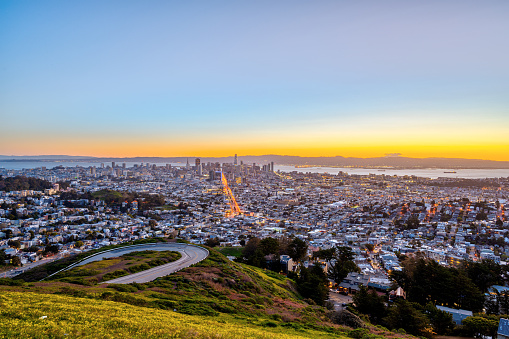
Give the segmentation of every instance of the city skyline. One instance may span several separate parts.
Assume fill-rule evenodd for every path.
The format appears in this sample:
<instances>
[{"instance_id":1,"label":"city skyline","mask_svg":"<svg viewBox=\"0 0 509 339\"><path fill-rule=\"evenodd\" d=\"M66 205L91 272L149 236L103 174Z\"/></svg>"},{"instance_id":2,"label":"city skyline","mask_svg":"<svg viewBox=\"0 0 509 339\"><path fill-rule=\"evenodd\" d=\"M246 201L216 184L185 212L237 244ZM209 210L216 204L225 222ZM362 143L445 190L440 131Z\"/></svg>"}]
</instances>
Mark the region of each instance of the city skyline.
<instances>
[{"instance_id":1,"label":"city skyline","mask_svg":"<svg viewBox=\"0 0 509 339\"><path fill-rule=\"evenodd\" d=\"M238 3L225 1L184 3L155 1L148 5L132 1L71 3L54 1L44 3L5 1L0 4L0 38L3 42L0 58L0 154L13 155L61 154L106 157L160 156L173 157L197 154L210 157L230 156L235 153L254 155L274 154L308 156L381 157L390 152L417 158L438 157L509 161L509 66L505 60L509 47L505 34L509 29L507 1L462 1L414 3L399 1L354 3L326 1L315 3L297 1Z\"/></svg>"}]
</instances>

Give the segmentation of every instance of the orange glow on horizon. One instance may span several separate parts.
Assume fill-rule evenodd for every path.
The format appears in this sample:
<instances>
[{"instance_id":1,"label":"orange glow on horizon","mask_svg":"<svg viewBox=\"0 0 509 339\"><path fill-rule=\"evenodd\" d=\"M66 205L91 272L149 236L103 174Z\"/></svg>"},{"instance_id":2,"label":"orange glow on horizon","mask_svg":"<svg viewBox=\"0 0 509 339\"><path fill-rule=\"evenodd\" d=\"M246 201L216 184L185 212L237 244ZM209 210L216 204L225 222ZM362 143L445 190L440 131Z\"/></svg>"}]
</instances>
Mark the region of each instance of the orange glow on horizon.
<instances>
[{"instance_id":1,"label":"orange glow on horizon","mask_svg":"<svg viewBox=\"0 0 509 339\"><path fill-rule=\"evenodd\" d=\"M438 157L443 158L455 158L509 161L509 142L501 130L491 135L479 132L474 139L463 130L462 136L446 134L424 136L416 132L413 136L410 130L400 134L396 131L340 132L328 130L324 128L319 132L315 129L289 132L265 131L233 131L226 134L203 134L199 135L165 134L114 135L74 136L64 135L39 138L36 142L31 138L17 138L16 144L1 142L4 137L6 141L9 136L0 136L0 155L68 155L100 157L224 157L236 154L240 156L273 154L309 157L329 157L337 156L363 158L383 157L387 154L398 153L403 157L420 158Z\"/></svg>"},{"instance_id":2,"label":"orange glow on horizon","mask_svg":"<svg viewBox=\"0 0 509 339\"><path fill-rule=\"evenodd\" d=\"M52 152L44 150L37 153L20 151L17 155L37 155L56 154L99 157L219 157L231 156L235 154L242 156L252 156L273 154L282 155L308 157L332 157L336 156L362 158L383 157L392 153L400 153L401 157L420 158L455 158L509 161L509 145L505 146L423 146L389 145L337 147L293 147L269 147L265 148L247 147L242 145L226 147L219 145L215 147L209 143L205 145L177 145L173 147L165 145L146 145L142 144L128 145L109 145L105 147L95 147L89 143L88 147L62 147Z\"/></svg>"}]
</instances>

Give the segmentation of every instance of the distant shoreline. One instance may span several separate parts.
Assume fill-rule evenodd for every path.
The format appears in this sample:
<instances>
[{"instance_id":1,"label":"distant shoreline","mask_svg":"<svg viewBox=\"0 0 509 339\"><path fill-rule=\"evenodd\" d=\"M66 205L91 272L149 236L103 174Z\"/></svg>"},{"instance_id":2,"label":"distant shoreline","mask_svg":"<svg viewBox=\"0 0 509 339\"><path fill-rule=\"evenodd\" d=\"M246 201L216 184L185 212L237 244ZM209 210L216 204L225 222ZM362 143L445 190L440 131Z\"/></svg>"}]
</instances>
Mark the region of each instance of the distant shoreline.
<instances>
[{"instance_id":1,"label":"distant shoreline","mask_svg":"<svg viewBox=\"0 0 509 339\"><path fill-rule=\"evenodd\" d=\"M247 164L265 164L273 162L278 165L293 166L300 169L304 168L319 167L364 169L385 170L408 169L447 169L451 170L462 169L509 169L509 161L501 161L474 159L450 158L423 158L393 157L358 158L337 156L333 157L307 157L276 155L262 155L260 156L238 156L238 161ZM219 163L234 163L234 156L224 157L138 157L106 158L75 156L55 155L33 156L10 156L0 155L0 163L11 164L16 164L30 162L43 164L48 163L71 163L75 164L86 163L106 163L110 162L123 163L150 163L154 164L165 163L193 163L195 158L200 158L202 163L210 162Z\"/></svg>"}]
</instances>

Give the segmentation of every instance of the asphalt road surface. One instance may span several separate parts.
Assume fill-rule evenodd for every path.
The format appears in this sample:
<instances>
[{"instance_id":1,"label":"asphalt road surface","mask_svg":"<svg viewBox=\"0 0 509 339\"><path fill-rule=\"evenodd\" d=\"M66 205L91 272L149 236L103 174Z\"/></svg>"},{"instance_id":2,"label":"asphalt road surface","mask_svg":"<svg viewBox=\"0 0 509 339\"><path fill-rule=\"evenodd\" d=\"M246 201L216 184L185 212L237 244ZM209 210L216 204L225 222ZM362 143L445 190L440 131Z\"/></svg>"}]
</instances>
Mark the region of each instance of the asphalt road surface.
<instances>
[{"instance_id":1,"label":"asphalt road surface","mask_svg":"<svg viewBox=\"0 0 509 339\"><path fill-rule=\"evenodd\" d=\"M107 252L97 254L81 262L73 267L79 266L107 258L117 257L131 252L148 250L159 251L176 251L181 253L182 257L176 261L149 269L147 270L104 282L102 283L108 283L127 284L135 282L139 283L143 283L155 280L157 278L165 276L197 263L205 259L209 254L208 250L198 246L181 243L157 243L155 244L144 244L115 249Z\"/></svg>"},{"instance_id":2,"label":"asphalt road surface","mask_svg":"<svg viewBox=\"0 0 509 339\"><path fill-rule=\"evenodd\" d=\"M11 278L20 274L37 266L52 262L53 261L60 259L64 256L63 255L59 253L59 254L52 256L53 257L44 258L38 261L31 263L26 264L21 267L7 271L0 273L1 278L2 277L7 277Z\"/></svg>"}]
</instances>

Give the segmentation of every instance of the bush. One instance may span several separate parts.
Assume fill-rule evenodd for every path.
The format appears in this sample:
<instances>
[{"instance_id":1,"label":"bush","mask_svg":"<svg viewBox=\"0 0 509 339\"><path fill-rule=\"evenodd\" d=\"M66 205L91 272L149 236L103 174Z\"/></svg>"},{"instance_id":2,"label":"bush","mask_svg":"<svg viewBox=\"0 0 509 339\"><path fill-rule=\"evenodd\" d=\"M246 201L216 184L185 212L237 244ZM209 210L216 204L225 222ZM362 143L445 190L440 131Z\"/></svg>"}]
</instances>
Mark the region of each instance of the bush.
<instances>
[{"instance_id":1,"label":"bush","mask_svg":"<svg viewBox=\"0 0 509 339\"><path fill-rule=\"evenodd\" d=\"M369 333L369 332L367 329L363 328L358 328L348 332L348 336L355 339L362 339L365 335Z\"/></svg>"},{"instance_id":2,"label":"bush","mask_svg":"<svg viewBox=\"0 0 509 339\"><path fill-rule=\"evenodd\" d=\"M122 269L123 270L116 270L113 272L108 273L106 274L102 277L102 281L106 281L115 279L129 274L128 272Z\"/></svg>"},{"instance_id":3,"label":"bush","mask_svg":"<svg viewBox=\"0 0 509 339\"><path fill-rule=\"evenodd\" d=\"M331 320L334 324L344 325L355 329L360 328L365 328L366 326L360 317L347 310L344 310L340 312L333 311L327 313L327 315Z\"/></svg>"},{"instance_id":4,"label":"bush","mask_svg":"<svg viewBox=\"0 0 509 339\"><path fill-rule=\"evenodd\" d=\"M9 286L21 286L25 283L24 282L23 280L14 280L10 278L0 278L0 285Z\"/></svg>"},{"instance_id":5,"label":"bush","mask_svg":"<svg viewBox=\"0 0 509 339\"><path fill-rule=\"evenodd\" d=\"M123 284L108 284L108 288L112 288L120 292L135 292L139 290L135 287L135 286Z\"/></svg>"},{"instance_id":6,"label":"bush","mask_svg":"<svg viewBox=\"0 0 509 339\"><path fill-rule=\"evenodd\" d=\"M267 327L276 327L278 326L277 323L271 321L267 321L263 323L262 322L262 326Z\"/></svg>"},{"instance_id":7,"label":"bush","mask_svg":"<svg viewBox=\"0 0 509 339\"><path fill-rule=\"evenodd\" d=\"M88 296L83 290L70 288L71 287L65 287L60 290L60 291L55 293L55 294L59 294L68 295L75 297L83 298Z\"/></svg>"}]
</instances>

